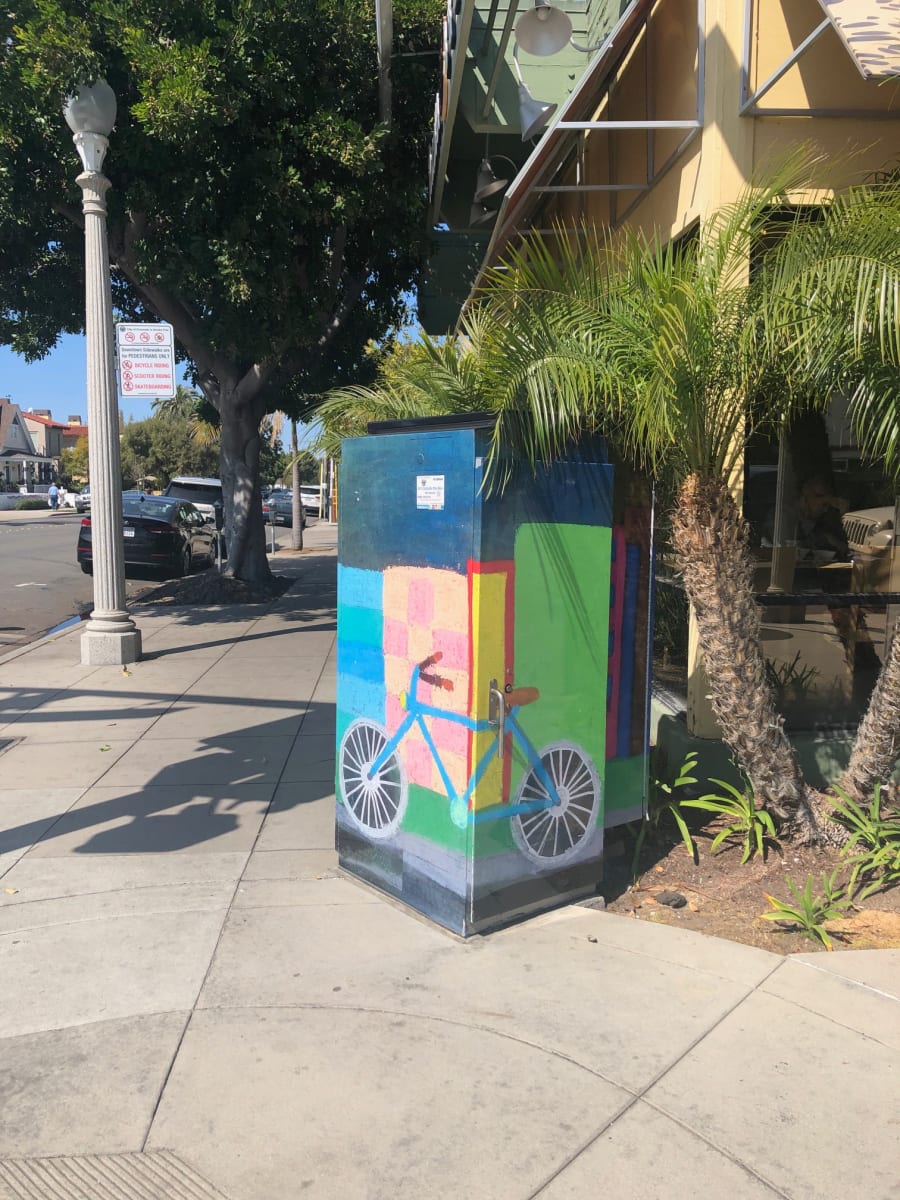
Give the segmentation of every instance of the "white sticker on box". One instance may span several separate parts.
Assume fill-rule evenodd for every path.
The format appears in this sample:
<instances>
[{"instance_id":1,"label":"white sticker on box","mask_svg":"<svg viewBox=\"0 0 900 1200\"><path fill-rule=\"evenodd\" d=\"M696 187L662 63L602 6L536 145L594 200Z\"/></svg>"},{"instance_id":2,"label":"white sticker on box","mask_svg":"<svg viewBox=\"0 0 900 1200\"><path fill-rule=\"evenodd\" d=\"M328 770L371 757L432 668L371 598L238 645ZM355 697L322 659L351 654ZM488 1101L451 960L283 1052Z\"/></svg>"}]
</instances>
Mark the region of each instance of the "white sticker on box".
<instances>
[{"instance_id":1,"label":"white sticker on box","mask_svg":"<svg viewBox=\"0 0 900 1200\"><path fill-rule=\"evenodd\" d=\"M416 493L417 509L436 510L443 510L445 498L445 477L441 475L418 475L416 479Z\"/></svg>"}]
</instances>

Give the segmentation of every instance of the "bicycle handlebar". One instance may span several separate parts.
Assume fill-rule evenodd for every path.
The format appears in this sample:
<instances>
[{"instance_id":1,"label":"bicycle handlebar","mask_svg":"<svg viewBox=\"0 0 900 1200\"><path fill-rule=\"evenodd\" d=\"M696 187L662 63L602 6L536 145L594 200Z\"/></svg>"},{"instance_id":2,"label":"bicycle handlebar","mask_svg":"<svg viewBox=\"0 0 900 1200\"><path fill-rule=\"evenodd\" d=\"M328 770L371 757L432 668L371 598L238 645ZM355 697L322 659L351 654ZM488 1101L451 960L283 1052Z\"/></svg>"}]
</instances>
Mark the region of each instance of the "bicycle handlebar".
<instances>
[{"instance_id":1,"label":"bicycle handlebar","mask_svg":"<svg viewBox=\"0 0 900 1200\"><path fill-rule=\"evenodd\" d=\"M417 664L417 669L419 673L419 679L431 685L448 691L454 690L454 685L452 681L438 675L427 673L430 667L441 661L444 652L435 651L424 660Z\"/></svg>"},{"instance_id":2,"label":"bicycle handlebar","mask_svg":"<svg viewBox=\"0 0 900 1200\"><path fill-rule=\"evenodd\" d=\"M454 683L449 679L435 675L425 673L420 671L419 676L420 680L444 690L450 691L454 690Z\"/></svg>"}]
</instances>

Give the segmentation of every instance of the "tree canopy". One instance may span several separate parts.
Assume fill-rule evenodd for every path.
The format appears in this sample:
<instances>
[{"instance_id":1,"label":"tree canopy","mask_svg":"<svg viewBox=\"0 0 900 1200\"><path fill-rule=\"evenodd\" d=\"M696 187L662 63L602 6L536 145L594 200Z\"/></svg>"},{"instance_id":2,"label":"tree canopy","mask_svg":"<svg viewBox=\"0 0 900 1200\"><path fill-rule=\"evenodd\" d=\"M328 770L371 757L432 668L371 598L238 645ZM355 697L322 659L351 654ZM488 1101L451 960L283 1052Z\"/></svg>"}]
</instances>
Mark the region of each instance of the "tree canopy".
<instances>
[{"instance_id":1,"label":"tree canopy","mask_svg":"<svg viewBox=\"0 0 900 1200\"><path fill-rule=\"evenodd\" d=\"M249 578L266 573L263 531L257 516L259 422L265 412L281 408L295 414L329 384L354 380L369 340L383 337L404 315L403 293L414 285L425 251L425 163L440 5L434 0L394 0L397 53L392 62L393 110L389 128L379 114L374 5L368 0L174 0L164 5L145 0L24 0L0 15L4 51L0 67L0 341L31 359L50 351L60 333L83 328L83 246L77 159L60 112L63 98L81 81L104 76L118 97L118 117L104 169L113 182L107 198L114 302L124 320L170 320L194 383L222 417L222 477L233 503L226 511L231 571Z\"/></svg>"}]
</instances>

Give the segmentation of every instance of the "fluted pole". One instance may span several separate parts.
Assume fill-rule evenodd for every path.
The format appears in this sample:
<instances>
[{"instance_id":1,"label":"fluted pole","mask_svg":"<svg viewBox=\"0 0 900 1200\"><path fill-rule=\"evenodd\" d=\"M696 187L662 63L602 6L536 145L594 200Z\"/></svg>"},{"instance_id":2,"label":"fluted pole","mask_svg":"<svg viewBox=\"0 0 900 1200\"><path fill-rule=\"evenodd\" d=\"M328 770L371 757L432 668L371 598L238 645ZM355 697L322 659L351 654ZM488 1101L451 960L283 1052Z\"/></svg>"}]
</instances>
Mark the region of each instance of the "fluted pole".
<instances>
[{"instance_id":1,"label":"fluted pole","mask_svg":"<svg viewBox=\"0 0 900 1200\"><path fill-rule=\"evenodd\" d=\"M122 515L119 428L112 339L113 321L107 238L105 194L111 183L100 171L85 170L76 180L82 190L85 233L87 378L94 607L81 639L81 662L87 665L126 664L141 659L141 635L126 611Z\"/></svg>"}]
</instances>

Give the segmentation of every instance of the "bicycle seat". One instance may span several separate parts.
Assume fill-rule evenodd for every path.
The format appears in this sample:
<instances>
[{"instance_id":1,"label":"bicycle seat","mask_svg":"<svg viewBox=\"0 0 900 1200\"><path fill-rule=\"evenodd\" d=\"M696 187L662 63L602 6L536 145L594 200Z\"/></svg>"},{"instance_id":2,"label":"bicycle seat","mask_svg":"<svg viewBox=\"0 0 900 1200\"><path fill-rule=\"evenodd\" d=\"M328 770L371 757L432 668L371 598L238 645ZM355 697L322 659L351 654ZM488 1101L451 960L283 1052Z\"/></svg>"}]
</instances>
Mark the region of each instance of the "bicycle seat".
<instances>
[{"instance_id":1,"label":"bicycle seat","mask_svg":"<svg viewBox=\"0 0 900 1200\"><path fill-rule=\"evenodd\" d=\"M538 689L534 687L519 687L506 692L504 696L507 708L520 707L537 701L540 697L540 693Z\"/></svg>"}]
</instances>

